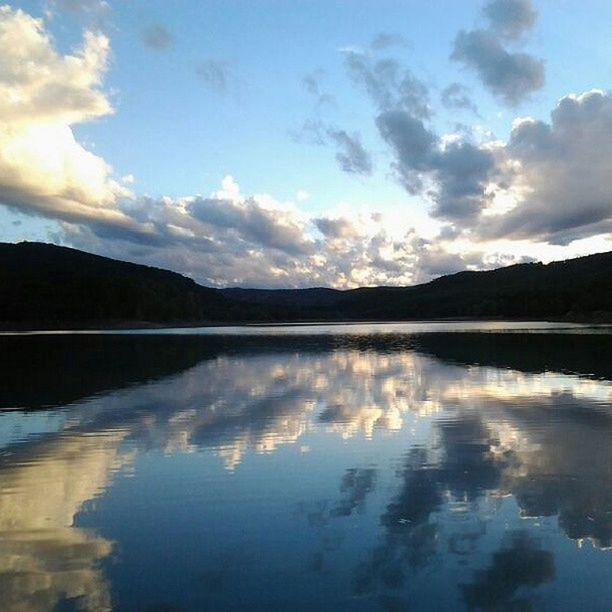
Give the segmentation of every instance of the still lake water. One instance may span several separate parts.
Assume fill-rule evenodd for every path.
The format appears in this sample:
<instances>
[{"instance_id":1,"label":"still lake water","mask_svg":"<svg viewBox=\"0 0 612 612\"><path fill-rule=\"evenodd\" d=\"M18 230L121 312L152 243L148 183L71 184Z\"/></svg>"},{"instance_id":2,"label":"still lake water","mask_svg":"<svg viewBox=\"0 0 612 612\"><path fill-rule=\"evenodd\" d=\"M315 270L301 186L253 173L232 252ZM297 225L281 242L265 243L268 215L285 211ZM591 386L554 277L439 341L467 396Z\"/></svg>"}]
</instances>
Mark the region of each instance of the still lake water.
<instances>
[{"instance_id":1,"label":"still lake water","mask_svg":"<svg viewBox=\"0 0 612 612\"><path fill-rule=\"evenodd\" d=\"M0 335L0 610L7 611L90 610L150 611L203 610L604 610L612 608L612 338L610 330L555 324L424 324L187 330L175 333Z\"/></svg>"}]
</instances>

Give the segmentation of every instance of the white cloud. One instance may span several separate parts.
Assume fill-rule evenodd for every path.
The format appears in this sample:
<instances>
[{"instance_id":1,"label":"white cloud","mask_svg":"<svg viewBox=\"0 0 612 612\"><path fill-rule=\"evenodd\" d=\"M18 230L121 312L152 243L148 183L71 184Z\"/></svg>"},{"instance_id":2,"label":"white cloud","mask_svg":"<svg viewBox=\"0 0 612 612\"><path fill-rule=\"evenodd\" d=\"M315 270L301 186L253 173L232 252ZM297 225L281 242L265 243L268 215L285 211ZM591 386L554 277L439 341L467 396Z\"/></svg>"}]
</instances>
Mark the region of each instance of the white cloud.
<instances>
[{"instance_id":1,"label":"white cloud","mask_svg":"<svg viewBox=\"0 0 612 612\"><path fill-rule=\"evenodd\" d=\"M550 123L527 118L515 122L509 142L503 149L509 169L505 170L508 185L504 191L516 191L515 205L503 214L488 217L480 232L485 237L537 240L554 244L566 244L579 239L609 233L612 229L612 178L610 160L612 153L612 94L594 89L581 95L568 95L561 99L551 114Z\"/></svg>"},{"instance_id":2,"label":"white cloud","mask_svg":"<svg viewBox=\"0 0 612 612\"><path fill-rule=\"evenodd\" d=\"M72 125L112 114L112 105L100 86L108 65L109 41L103 34L85 33L82 46L71 54L61 56L54 48L52 39L45 30L43 22L21 11L3 5L0 9L0 53L2 60L0 67L0 202L23 211L30 211L66 220L118 225L133 231L146 231L145 227L139 228L117 206L118 197L131 197L128 191L112 178L112 168L105 160L84 148L74 137Z\"/></svg>"},{"instance_id":3,"label":"white cloud","mask_svg":"<svg viewBox=\"0 0 612 612\"><path fill-rule=\"evenodd\" d=\"M508 260L487 241L507 238L559 242L599 234L611 225L608 152L612 139L610 95L600 92L565 98L553 113L550 125L529 119L516 124L509 142L472 143L460 137L440 138L428 124L427 88L393 60L375 62L367 55L351 55L353 76L377 103L379 132L394 154L394 168L408 191L434 203L433 216L456 224L436 238L424 238L414 230L406 212L385 222L375 207L356 214L353 210L308 214L267 194L244 195L231 175L207 197L137 197L128 189L134 178L129 174L115 180L111 166L76 140L72 126L110 115L114 109L102 86L110 51L107 36L86 31L81 48L63 56L57 52L43 22L7 6L0 8L0 204L24 211L63 221L63 241L102 254L178 270L210 286L318 286L397 285L425 281L444 273L521 259L517 252ZM294 198L300 203L309 196L301 190Z\"/></svg>"}]
</instances>

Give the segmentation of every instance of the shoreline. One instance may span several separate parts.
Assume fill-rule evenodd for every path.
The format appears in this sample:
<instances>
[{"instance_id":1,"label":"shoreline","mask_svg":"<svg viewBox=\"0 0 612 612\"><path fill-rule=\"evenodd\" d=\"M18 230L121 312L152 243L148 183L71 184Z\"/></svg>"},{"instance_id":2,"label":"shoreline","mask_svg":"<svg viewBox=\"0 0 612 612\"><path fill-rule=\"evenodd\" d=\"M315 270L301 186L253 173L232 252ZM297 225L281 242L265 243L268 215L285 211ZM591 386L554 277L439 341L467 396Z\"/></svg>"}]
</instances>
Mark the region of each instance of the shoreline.
<instances>
[{"instance_id":1,"label":"shoreline","mask_svg":"<svg viewBox=\"0 0 612 612\"><path fill-rule=\"evenodd\" d=\"M598 313L591 316L582 316L559 318L530 317L526 318L496 317L457 317L381 320L356 319L332 320L320 320L312 319L268 321L180 321L176 322L122 321L95 322L89 321L58 321L50 322L32 321L16 323L0 322L0 333L30 334L50 332L101 332L124 331L211 328L251 327L258 328L289 326L303 327L314 326L354 325L398 324L421 323L487 322L530 323L560 323L590 325L612 325L612 313Z\"/></svg>"}]
</instances>

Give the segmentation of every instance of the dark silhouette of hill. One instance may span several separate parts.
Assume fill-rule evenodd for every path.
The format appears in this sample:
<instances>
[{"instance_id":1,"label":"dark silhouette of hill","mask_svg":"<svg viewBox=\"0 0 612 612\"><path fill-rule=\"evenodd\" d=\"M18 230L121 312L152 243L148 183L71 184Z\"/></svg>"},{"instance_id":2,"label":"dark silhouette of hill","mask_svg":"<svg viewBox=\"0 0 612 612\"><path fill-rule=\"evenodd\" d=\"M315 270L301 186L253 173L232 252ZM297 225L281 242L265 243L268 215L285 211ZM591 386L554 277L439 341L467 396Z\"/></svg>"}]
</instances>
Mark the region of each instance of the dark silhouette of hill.
<instances>
[{"instance_id":1,"label":"dark silhouette of hill","mask_svg":"<svg viewBox=\"0 0 612 612\"><path fill-rule=\"evenodd\" d=\"M272 291L225 289L223 295L255 305L265 305L281 308L293 300L293 308L299 313L323 320L363 319L372 320L392 320L463 317L528 318L551 318L612 317L612 251L549 264L535 263L519 264L489 271L472 272L468 271L442 277L425 284L408 287L378 287L339 291L321 289Z\"/></svg>"},{"instance_id":2,"label":"dark silhouette of hill","mask_svg":"<svg viewBox=\"0 0 612 612\"><path fill-rule=\"evenodd\" d=\"M278 290L241 289L235 288L220 290L200 286L192 280L174 272L110 259L55 245L25 242L18 244L0 244L0 322L5 327L65 327L153 324L192 324L210 322L248 321L276 322L287 321L400 320L463 317L467 318L612 319L612 251L545 265L540 263L521 264L485 272L463 272L411 287L375 287L343 291L323 288Z\"/></svg>"},{"instance_id":3,"label":"dark silhouette of hill","mask_svg":"<svg viewBox=\"0 0 612 612\"><path fill-rule=\"evenodd\" d=\"M174 272L115 260L64 247L47 244L23 242L19 244L0 244L0 320L8 323L39 322L48 325L67 322L103 322L142 321L163 323L207 320L222 320L227 311L227 300L216 290L200 286L192 280Z\"/></svg>"},{"instance_id":4,"label":"dark silhouette of hill","mask_svg":"<svg viewBox=\"0 0 612 612\"><path fill-rule=\"evenodd\" d=\"M464 365L474 365L516 370L531 373L556 372L612 381L612 335L605 333L494 333L460 332L462 333L431 333L414 336L410 347L417 351L434 357L442 361Z\"/></svg>"}]
</instances>

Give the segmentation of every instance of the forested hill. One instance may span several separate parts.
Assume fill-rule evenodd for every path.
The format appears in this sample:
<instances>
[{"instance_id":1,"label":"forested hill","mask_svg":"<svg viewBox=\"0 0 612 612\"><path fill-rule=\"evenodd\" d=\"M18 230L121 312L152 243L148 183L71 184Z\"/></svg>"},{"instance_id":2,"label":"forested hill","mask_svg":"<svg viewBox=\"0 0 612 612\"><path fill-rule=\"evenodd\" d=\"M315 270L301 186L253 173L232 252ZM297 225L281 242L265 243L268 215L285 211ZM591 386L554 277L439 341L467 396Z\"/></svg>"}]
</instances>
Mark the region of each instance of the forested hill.
<instances>
[{"instance_id":1,"label":"forested hill","mask_svg":"<svg viewBox=\"0 0 612 612\"><path fill-rule=\"evenodd\" d=\"M359 319L364 320L391 320L462 317L612 319L612 251L548 264L536 263L520 264L488 271L467 271L441 277L428 283L407 287L378 287L339 291L327 289L287 290L229 289L222 290L226 297L287 312L298 318L317 318L323 320Z\"/></svg>"},{"instance_id":2,"label":"forested hill","mask_svg":"<svg viewBox=\"0 0 612 612\"><path fill-rule=\"evenodd\" d=\"M227 299L217 290L200 286L192 280L176 273L151 267L118 261L69 248L47 244L23 242L18 244L0 243L0 321L9 323L32 322L51 326L68 322L89 322L96 323L133 321L156 322L195 321L205 319L222 319L227 307Z\"/></svg>"},{"instance_id":3,"label":"forested hill","mask_svg":"<svg viewBox=\"0 0 612 612\"><path fill-rule=\"evenodd\" d=\"M439 278L429 283L410 287L387 287L363 288L346 291L320 288L298 290L214 289L200 286L192 280L174 272L110 259L59 246L26 242L18 244L0 244L0 325L6 328L24 326L46 327L91 325L96 326L137 323L169 324L241 321L350 320L401 320L423 318L469 317L578 319L583 318L608 320L612 318L612 252L547 264L522 264L485 272L464 272Z\"/></svg>"}]
</instances>

